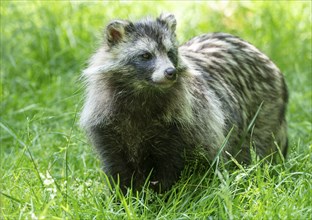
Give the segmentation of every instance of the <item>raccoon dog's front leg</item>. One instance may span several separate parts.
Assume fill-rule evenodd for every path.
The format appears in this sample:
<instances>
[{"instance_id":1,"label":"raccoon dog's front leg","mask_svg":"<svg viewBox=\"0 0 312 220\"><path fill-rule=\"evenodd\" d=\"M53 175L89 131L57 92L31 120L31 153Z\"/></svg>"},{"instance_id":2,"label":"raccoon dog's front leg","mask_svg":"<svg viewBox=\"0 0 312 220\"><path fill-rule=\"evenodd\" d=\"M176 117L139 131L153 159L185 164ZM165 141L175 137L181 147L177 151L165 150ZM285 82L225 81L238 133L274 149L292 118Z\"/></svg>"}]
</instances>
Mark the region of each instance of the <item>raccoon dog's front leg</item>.
<instances>
[{"instance_id":1,"label":"raccoon dog's front leg","mask_svg":"<svg viewBox=\"0 0 312 220\"><path fill-rule=\"evenodd\" d=\"M114 135L112 135L112 130L108 128L103 127L95 127L91 128L89 134L90 134L90 138L99 153L103 163L103 169L113 185L119 183L121 189L125 194L127 187L131 187L132 180L135 173L135 169L134 169L132 164L130 163L126 154L123 150L123 146L118 142L121 140Z\"/></svg>"},{"instance_id":2,"label":"raccoon dog's front leg","mask_svg":"<svg viewBox=\"0 0 312 220\"><path fill-rule=\"evenodd\" d=\"M171 155L162 156L155 159L154 169L150 179L150 186L154 191L159 192L163 192L168 190L179 178L184 167L184 159L178 155L174 155L170 154Z\"/></svg>"},{"instance_id":3,"label":"raccoon dog's front leg","mask_svg":"<svg viewBox=\"0 0 312 220\"><path fill-rule=\"evenodd\" d=\"M178 180L185 165L185 159L186 150L185 146L189 145L184 141L182 136L179 133L176 127L171 127L167 129L161 129L167 131L162 134L164 135L159 135L155 139L151 140L151 158L153 170L152 174L150 178L150 187L157 192L163 192L167 190ZM170 136L170 142L168 140Z\"/></svg>"}]
</instances>

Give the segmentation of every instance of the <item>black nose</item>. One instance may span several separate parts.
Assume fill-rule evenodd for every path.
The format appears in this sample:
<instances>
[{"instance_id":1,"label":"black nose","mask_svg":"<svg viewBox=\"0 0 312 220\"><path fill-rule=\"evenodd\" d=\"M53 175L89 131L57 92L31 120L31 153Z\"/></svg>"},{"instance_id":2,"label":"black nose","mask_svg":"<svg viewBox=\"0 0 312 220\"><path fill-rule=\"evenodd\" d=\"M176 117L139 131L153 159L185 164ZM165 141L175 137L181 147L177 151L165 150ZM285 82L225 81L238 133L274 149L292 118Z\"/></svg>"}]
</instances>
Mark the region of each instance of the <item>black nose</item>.
<instances>
[{"instance_id":1,"label":"black nose","mask_svg":"<svg viewBox=\"0 0 312 220\"><path fill-rule=\"evenodd\" d=\"M169 68L167 68L164 73L166 78L170 80L175 80L176 78L176 69L171 67Z\"/></svg>"}]
</instances>

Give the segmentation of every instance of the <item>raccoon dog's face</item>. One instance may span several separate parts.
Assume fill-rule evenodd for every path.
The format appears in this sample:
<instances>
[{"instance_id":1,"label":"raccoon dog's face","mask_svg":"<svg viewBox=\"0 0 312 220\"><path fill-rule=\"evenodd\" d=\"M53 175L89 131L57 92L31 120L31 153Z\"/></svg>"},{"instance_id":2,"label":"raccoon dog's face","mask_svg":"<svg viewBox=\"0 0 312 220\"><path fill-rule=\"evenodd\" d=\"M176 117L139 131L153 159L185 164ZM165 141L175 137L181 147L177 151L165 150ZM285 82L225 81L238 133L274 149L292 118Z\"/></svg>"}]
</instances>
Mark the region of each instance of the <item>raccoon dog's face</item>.
<instances>
[{"instance_id":1,"label":"raccoon dog's face","mask_svg":"<svg viewBox=\"0 0 312 220\"><path fill-rule=\"evenodd\" d=\"M112 83L114 83L118 86L129 86L134 89L159 88L170 88L178 79L179 63L177 45L175 33L176 23L175 17L170 14L168 15L162 15L155 20L146 20L135 23L123 20L117 20L113 21L106 26L105 38L107 47L107 51L110 55L110 63L115 67L115 71L110 75Z\"/></svg>"}]
</instances>

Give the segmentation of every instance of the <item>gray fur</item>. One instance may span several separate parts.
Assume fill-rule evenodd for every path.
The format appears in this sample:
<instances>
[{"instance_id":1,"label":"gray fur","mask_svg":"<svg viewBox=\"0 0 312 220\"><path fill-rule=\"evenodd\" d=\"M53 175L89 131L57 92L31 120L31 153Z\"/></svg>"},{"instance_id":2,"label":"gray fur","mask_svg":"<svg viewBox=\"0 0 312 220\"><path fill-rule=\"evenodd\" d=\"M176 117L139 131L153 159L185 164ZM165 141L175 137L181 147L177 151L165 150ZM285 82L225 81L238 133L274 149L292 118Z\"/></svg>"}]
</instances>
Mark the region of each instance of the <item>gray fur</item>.
<instances>
[{"instance_id":1,"label":"gray fur","mask_svg":"<svg viewBox=\"0 0 312 220\"><path fill-rule=\"evenodd\" d=\"M225 162L232 156L240 162L249 164L251 160L250 147L252 147L260 158L269 157L277 152L277 145L286 157L287 145L287 130L285 116L288 95L283 75L270 59L249 43L229 34L219 33L206 34L196 37L179 47L175 38L176 21L173 15L162 15L155 20L147 19L134 23L121 20L112 21L107 27L103 44L90 60L90 64L83 74L87 84L86 100L81 116L81 123L100 155L103 162L105 172L115 180L119 180L124 189L132 184L135 189L139 189L151 172L150 182L153 188L160 191L167 190L177 180L187 161L196 159L199 150L210 163L216 156L231 128L232 132L221 156ZM257 116L254 124L249 126L255 116ZM261 105L260 114L255 114Z\"/></svg>"}]
</instances>

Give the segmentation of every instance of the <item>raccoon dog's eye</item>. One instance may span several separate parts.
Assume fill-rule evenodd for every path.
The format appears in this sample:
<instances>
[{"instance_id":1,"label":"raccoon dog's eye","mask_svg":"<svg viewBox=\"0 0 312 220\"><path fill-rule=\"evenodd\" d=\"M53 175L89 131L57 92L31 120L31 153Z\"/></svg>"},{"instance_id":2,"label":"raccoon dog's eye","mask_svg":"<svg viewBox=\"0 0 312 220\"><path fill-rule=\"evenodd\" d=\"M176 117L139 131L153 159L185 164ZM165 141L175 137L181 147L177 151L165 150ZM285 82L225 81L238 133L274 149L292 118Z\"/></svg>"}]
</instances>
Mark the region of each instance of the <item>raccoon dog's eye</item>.
<instances>
[{"instance_id":1,"label":"raccoon dog's eye","mask_svg":"<svg viewBox=\"0 0 312 220\"><path fill-rule=\"evenodd\" d=\"M152 54L148 52L146 52L140 55L140 57L144 60L151 60L152 58Z\"/></svg>"}]
</instances>

